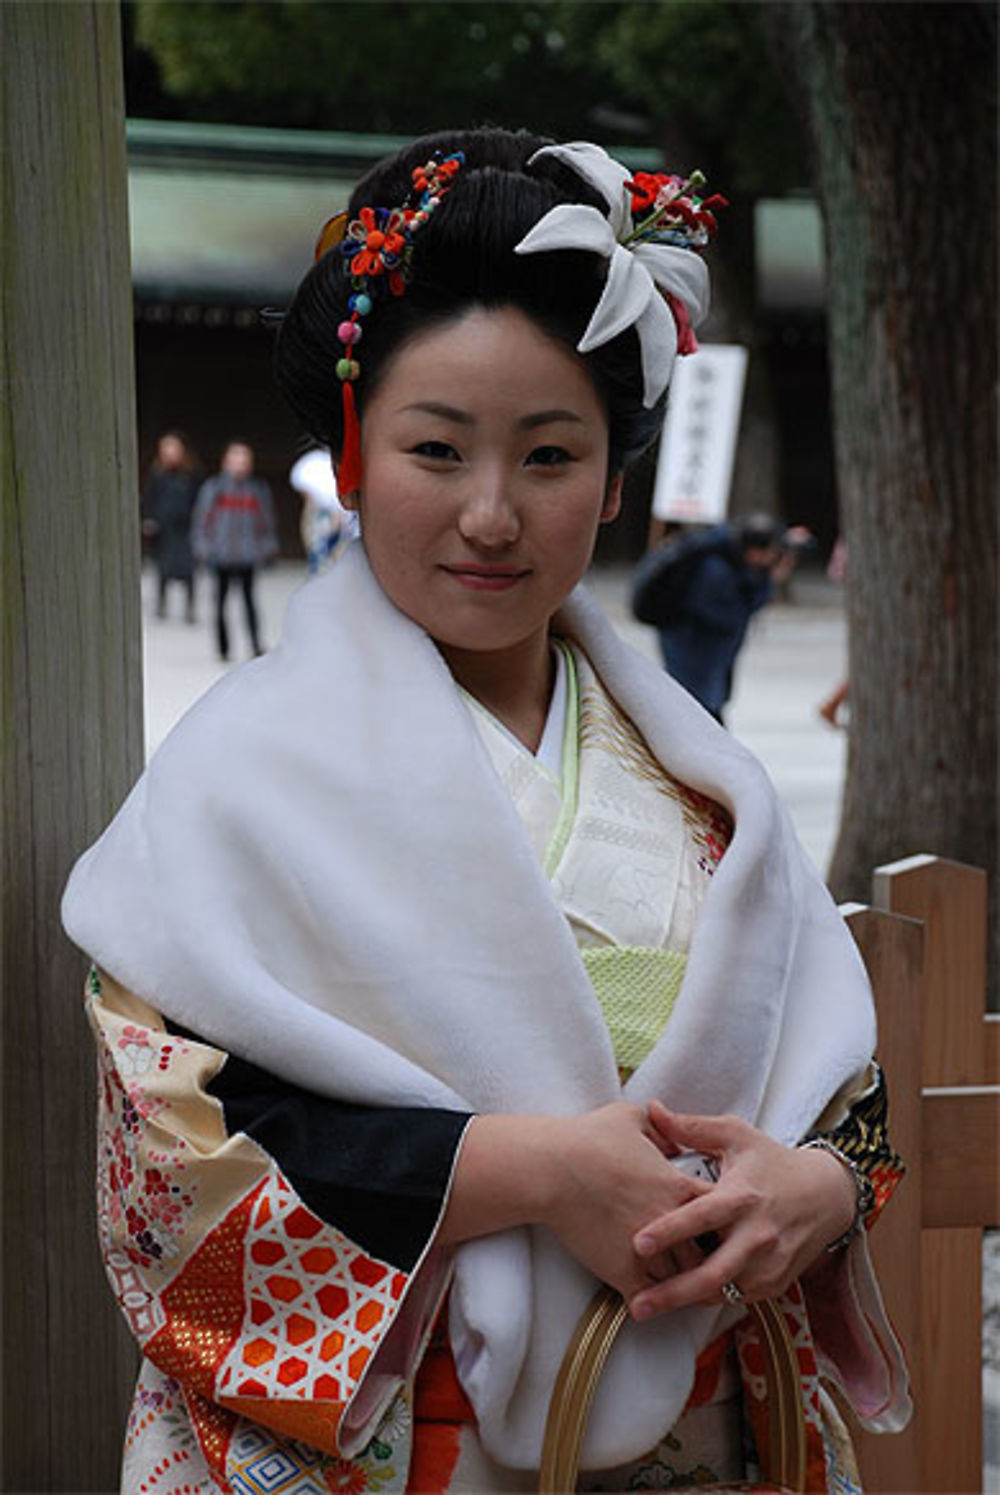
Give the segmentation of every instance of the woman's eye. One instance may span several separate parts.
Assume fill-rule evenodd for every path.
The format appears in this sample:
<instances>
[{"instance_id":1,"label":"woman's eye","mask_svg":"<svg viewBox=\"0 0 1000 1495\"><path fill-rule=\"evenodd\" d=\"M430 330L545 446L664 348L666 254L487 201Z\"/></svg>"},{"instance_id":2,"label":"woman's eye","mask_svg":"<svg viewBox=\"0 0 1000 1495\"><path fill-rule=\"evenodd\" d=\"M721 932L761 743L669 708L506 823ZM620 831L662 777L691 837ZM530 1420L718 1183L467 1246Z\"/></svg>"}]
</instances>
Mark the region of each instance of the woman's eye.
<instances>
[{"instance_id":1,"label":"woman's eye","mask_svg":"<svg viewBox=\"0 0 1000 1495\"><path fill-rule=\"evenodd\" d=\"M554 445L535 448L530 454L527 460L529 464L550 467L558 466L570 462L572 458L566 449Z\"/></svg>"},{"instance_id":2,"label":"woman's eye","mask_svg":"<svg viewBox=\"0 0 1000 1495\"><path fill-rule=\"evenodd\" d=\"M456 451L450 444L439 441L426 441L417 444L413 449L414 454L434 460L443 461L457 460L458 456Z\"/></svg>"}]
</instances>

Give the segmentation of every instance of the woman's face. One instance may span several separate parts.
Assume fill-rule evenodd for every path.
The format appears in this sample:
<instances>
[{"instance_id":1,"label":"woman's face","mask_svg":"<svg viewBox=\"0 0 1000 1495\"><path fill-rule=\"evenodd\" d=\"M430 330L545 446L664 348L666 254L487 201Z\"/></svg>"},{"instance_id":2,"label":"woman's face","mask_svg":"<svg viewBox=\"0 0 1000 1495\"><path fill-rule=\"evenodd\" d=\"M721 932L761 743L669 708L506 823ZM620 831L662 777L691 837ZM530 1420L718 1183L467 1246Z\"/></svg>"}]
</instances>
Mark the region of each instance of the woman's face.
<instances>
[{"instance_id":1,"label":"woman's face","mask_svg":"<svg viewBox=\"0 0 1000 1495\"><path fill-rule=\"evenodd\" d=\"M472 310L456 322L417 337L395 355L362 415L363 487L358 502L366 551L377 580L394 603L429 633L448 659L451 650L501 656L544 640L551 617L581 577L589 562L599 524L616 516L622 479L608 480L608 421L584 362L516 309Z\"/></svg>"}]
</instances>

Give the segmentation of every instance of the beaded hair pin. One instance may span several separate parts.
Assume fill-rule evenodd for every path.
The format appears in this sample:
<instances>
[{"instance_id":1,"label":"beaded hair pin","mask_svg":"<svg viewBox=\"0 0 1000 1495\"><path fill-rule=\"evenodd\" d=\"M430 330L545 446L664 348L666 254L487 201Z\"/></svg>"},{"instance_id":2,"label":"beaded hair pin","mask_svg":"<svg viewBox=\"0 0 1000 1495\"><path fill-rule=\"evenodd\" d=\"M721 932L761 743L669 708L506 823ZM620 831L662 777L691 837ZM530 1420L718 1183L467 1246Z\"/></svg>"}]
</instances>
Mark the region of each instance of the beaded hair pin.
<instances>
[{"instance_id":1,"label":"beaded hair pin","mask_svg":"<svg viewBox=\"0 0 1000 1495\"><path fill-rule=\"evenodd\" d=\"M352 386L361 372L356 350L363 337L362 319L370 314L377 300L402 295L407 284L414 240L450 189L466 158L461 151L446 156L439 152L412 173L412 188L401 208L363 207L352 221L346 211L329 220L320 232L314 256L318 260L335 248L341 253L353 289L348 302L350 317L339 325L336 333L344 351L335 368L341 382L343 413L343 442L337 473L339 491L344 494L358 490L362 479L360 430Z\"/></svg>"}]
</instances>

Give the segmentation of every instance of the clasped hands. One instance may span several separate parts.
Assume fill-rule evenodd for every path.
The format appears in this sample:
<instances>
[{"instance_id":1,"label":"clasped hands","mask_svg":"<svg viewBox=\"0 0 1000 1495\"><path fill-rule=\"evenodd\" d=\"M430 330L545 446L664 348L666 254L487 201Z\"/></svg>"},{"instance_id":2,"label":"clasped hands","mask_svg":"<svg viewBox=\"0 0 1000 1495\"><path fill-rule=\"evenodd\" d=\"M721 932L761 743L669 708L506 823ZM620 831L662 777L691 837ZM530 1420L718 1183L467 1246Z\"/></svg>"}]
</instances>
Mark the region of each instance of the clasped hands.
<instances>
[{"instance_id":1,"label":"clasped hands","mask_svg":"<svg viewBox=\"0 0 1000 1495\"><path fill-rule=\"evenodd\" d=\"M739 1117L678 1115L654 1100L646 1109L621 1101L555 1124L562 1130L562 1174L552 1192L542 1220L580 1262L623 1294L634 1319L643 1320L692 1304L720 1304L723 1284L736 1282L744 1298L759 1299L777 1294L824 1257L824 1246L848 1229L855 1209L855 1187L847 1170L826 1152L782 1146ZM685 1151L712 1157L719 1177L714 1183L687 1175L669 1161Z\"/></svg>"}]
</instances>

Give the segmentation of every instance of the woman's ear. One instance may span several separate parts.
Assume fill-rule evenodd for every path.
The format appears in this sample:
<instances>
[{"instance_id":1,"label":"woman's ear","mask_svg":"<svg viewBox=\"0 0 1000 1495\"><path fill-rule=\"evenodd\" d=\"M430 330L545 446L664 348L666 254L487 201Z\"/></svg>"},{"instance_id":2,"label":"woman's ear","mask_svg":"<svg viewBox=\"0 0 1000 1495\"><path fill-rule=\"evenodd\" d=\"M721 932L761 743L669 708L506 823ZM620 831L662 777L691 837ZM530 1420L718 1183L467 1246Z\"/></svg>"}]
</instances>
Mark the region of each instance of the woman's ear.
<instances>
[{"instance_id":1,"label":"woman's ear","mask_svg":"<svg viewBox=\"0 0 1000 1495\"><path fill-rule=\"evenodd\" d=\"M610 522L618 516L621 506L624 478L624 472L618 472L609 481L601 511L600 520L601 524Z\"/></svg>"}]
</instances>

